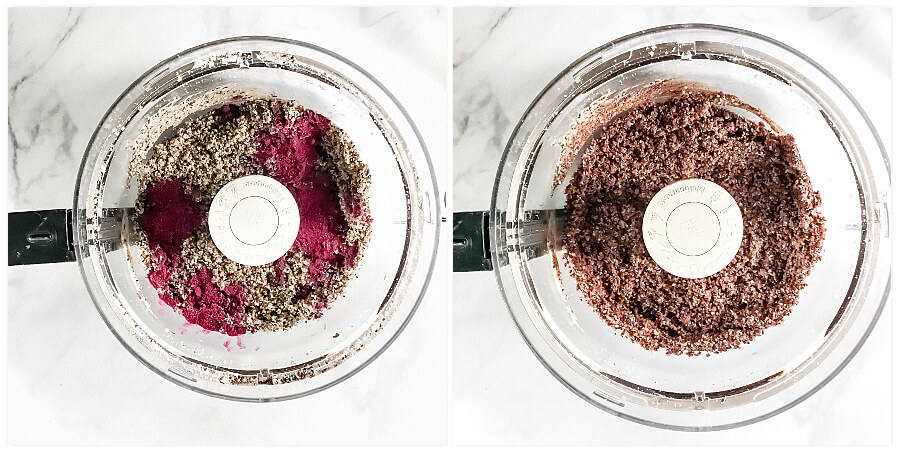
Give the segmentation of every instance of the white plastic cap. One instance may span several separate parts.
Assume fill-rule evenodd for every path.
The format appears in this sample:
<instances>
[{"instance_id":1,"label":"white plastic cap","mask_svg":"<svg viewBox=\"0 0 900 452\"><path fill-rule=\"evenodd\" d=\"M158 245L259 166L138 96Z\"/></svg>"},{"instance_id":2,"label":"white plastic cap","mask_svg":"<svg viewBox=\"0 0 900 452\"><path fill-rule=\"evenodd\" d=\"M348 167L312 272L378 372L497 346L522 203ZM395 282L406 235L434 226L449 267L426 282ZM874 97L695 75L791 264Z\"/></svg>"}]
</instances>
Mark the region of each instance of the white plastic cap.
<instances>
[{"instance_id":1,"label":"white plastic cap","mask_svg":"<svg viewBox=\"0 0 900 452\"><path fill-rule=\"evenodd\" d=\"M733 197L722 187L710 181L701 179L689 179L676 182L663 188L651 200L644 214L642 231L645 245L653 260L670 274L685 278L702 278L720 271L732 261L740 247L743 233L743 223L741 211Z\"/></svg>"},{"instance_id":2,"label":"white plastic cap","mask_svg":"<svg viewBox=\"0 0 900 452\"><path fill-rule=\"evenodd\" d=\"M297 204L289 190L275 179L259 175L252 175L236 179L228 183L216 194L211 205L208 218L210 234L217 248L228 258L243 265L258 266L272 262L283 256L291 247L296 239L299 228L299 213Z\"/></svg>"}]
</instances>

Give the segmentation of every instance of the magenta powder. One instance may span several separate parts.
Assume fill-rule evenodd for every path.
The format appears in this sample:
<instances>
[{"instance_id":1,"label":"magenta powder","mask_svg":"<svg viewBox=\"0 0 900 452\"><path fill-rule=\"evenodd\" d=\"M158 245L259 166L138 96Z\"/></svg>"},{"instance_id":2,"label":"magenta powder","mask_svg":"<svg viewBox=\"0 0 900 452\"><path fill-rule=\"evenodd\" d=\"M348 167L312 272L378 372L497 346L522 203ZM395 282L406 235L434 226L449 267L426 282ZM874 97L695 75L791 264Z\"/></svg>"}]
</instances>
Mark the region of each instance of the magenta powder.
<instances>
[{"instance_id":1,"label":"magenta powder","mask_svg":"<svg viewBox=\"0 0 900 452\"><path fill-rule=\"evenodd\" d=\"M212 281L212 273L207 269L201 268L188 279L185 296L185 305L182 312L186 320L209 330L223 332L230 336L246 333L246 328L241 325L242 316L244 312L244 302L246 301L245 288L239 284L230 284L222 288Z\"/></svg>"},{"instance_id":2,"label":"magenta powder","mask_svg":"<svg viewBox=\"0 0 900 452\"><path fill-rule=\"evenodd\" d=\"M151 270L148 277L153 287L171 292L185 271L180 254L182 242L192 234L202 222L204 211L196 200L184 190L182 183L177 180L165 180L151 185L142 193L144 209L138 220L140 226L145 232L156 264ZM232 284L222 288L212 282L210 272L202 268L188 278L184 293L182 312L187 321L213 331L218 331L231 335L243 334L246 329L240 325L240 317L243 313L243 303L246 299L244 286L237 284ZM177 303L176 297L160 291L160 300L174 308Z\"/></svg>"},{"instance_id":3,"label":"magenta powder","mask_svg":"<svg viewBox=\"0 0 900 452\"><path fill-rule=\"evenodd\" d=\"M181 182L177 180L168 180L158 182L150 186L142 193L144 210L138 218L139 226L146 232L149 245L153 248L158 245L167 251L177 251L185 239L189 237L202 221L204 213L199 204L191 195L186 192Z\"/></svg>"},{"instance_id":4,"label":"magenta powder","mask_svg":"<svg viewBox=\"0 0 900 452\"><path fill-rule=\"evenodd\" d=\"M323 156L321 141L330 126L330 119L306 109L293 121L276 116L268 133L259 134L257 151L254 157L255 163L263 168L267 176L272 177L287 187L297 202L300 216L300 226L292 251L299 251L310 260L309 274L313 282L321 282L329 278L329 270L337 267L354 265L358 248L345 242L347 223L340 206L339 189L331 174L320 162Z\"/></svg>"},{"instance_id":5,"label":"magenta powder","mask_svg":"<svg viewBox=\"0 0 900 452\"><path fill-rule=\"evenodd\" d=\"M234 283L221 287L213 281L211 272L203 267L185 278L188 272L179 254L170 254L158 246L153 253L152 258L154 265L148 276L149 281L159 292L160 300L173 308L180 308L183 316L189 323L198 325L210 331L218 331L231 336L246 333L246 328L242 325L245 305L247 300L246 289L243 285ZM177 298L170 293L181 294Z\"/></svg>"}]
</instances>

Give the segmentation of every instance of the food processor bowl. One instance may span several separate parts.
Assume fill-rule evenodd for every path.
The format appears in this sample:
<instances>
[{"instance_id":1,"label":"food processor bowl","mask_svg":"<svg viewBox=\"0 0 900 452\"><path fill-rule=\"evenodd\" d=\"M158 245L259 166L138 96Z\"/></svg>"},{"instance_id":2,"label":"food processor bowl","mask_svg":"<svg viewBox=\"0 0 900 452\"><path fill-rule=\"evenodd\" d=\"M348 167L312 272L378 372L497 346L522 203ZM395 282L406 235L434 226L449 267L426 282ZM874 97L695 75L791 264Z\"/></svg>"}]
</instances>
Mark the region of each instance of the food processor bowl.
<instances>
[{"instance_id":1,"label":"food processor bowl","mask_svg":"<svg viewBox=\"0 0 900 452\"><path fill-rule=\"evenodd\" d=\"M846 365L867 338L882 310L890 288L890 244L888 223L890 184L888 155L868 118L847 90L823 68L795 50L760 34L713 25L685 24L651 29L620 38L588 53L556 76L528 107L506 146L495 180L490 211L480 218L478 213L455 216L454 242L455 262L484 243L486 254L465 262L467 269L493 268L504 299L521 334L540 361L559 381L590 403L618 416L653 426L679 430L717 430L749 424L782 412L814 393ZM611 328L582 298L569 271L560 238L566 200L565 188L578 166L577 157L556 189L553 183L563 149L560 142L590 103L642 89L661 81L691 84L735 96L748 106L726 108L794 136L814 189L820 191L826 230L824 248L790 316L740 348L709 355L689 356L646 350ZM459 231L472 233L458 239Z\"/></svg>"},{"instance_id":2,"label":"food processor bowl","mask_svg":"<svg viewBox=\"0 0 900 452\"><path fill-rule=\"evenodd\" d=\"M409 322L425 292L435 264L439 237L440 215L434 171L422 139L411 118L386 88L360 67L333 52L302 42L270 37L239 37L208 43L177 54L146 72L119 97L100 123L90 141L79 172L69 228L75 256L96 307L111 331L134 356L161 376L184 387L213 396L244 401L268 401L300 397L335 385L361 369L386 349ZM238 100L234 96L274 97L294 101L331 119L347 133L371 171L370 208L373 220L371 240L349 285L322 317L283 331L254 333L231 337L190 324L161 300L149 282L130 216L138 194L136 182L129 177L129 162L145 157L144 150L168 135L185 119Z\"/></svg>"}]
</instances>

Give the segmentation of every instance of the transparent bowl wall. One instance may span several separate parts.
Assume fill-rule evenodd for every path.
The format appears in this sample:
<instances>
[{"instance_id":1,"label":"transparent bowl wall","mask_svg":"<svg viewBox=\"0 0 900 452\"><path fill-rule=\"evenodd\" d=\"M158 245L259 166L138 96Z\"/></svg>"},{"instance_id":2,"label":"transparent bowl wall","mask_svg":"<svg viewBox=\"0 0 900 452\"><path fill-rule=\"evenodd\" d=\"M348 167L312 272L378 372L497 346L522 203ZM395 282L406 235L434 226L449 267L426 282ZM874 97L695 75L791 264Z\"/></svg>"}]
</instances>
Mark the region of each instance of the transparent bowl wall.
<instances>
[{"instance_id":1,"label":"transparent bowl wall","mask_svg":"<svg viewBox=\"0 0 900 452\"><path fill-rule=\"evenodd\" d=\"M586 400L617 415L656 426L688 430L720 429L751 423L787 409L817 390L848 362L865 339L881 311L889 289L890 259L887 220L890 186L887 158L876 132L849 93L821 67L795 51L768 38L740 30L701 25L678 25L649 30L619 39L585 55L553 80L529 107L508 143L495 184L490 225L495 273L511 313L524 338L544 364L558 379ZM559 140L571 127L577 114L598 97L638 88L662 79L697 82L710 89L734 95L767 115L773 122L794 136L815 189L820 190L827 231L821 262L816 264L793 312L784 321L743 347L722 353L697 357L666 355L664 351L649 351L620 336L588 306L577 290L559 243L554 210L565 207L564 189L579 161L570 168L566 181L554 190L551 183L561 150ZM548 244L549 252L539 252L534 233ZM735 110L748 118L760 120L750 111Z\"/></svg>"},{"instance_id":2,"label":"transparent bowl wall","mask_svg":"<svg viewBox=\"0 0 900 452\"><path fill-rule=\"evenodd\" d=\"M423 143L411 119L385 88L359 67L337 55L308 44L272 38L236 38L207 44L181 53L155 67L139 79L116 101L94 134L82 164L75 197L77 257L93 300L108 326L131 353L161 375L178 384L205 393L226 398L263 401L302 396L330 386L350 376L380 354L406 325L423 295L432 271L438 244L439 211L433 170ZM300 324L288 331L247 334L235 338L186 324L182 316L160 301L141 261L139 248L133 241L134 226L121 219L121 208L133 207L137 195L136 184L129 183L127 171L135 139L155 112L222 86L295 101L326 116L349 134L372 173L371 210L374 221L371 243L365 252L354 280L321 319Z\"/></svg>"}]
</instances>

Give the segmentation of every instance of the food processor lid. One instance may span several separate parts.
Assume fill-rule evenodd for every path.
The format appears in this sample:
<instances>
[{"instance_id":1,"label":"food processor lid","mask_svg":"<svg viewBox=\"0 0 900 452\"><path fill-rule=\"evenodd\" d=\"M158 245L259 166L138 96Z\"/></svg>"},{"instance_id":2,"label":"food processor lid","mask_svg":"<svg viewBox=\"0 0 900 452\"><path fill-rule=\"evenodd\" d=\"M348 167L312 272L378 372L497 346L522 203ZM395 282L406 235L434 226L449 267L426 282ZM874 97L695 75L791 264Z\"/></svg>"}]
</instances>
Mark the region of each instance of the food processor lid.
<instances>
[{"instance_id":1,"label":"food processor lid","mask_svg":"<svg viewBox=\"0 0 900 452\"><path fill-rule=\"evenodd\" d=\"M702 278L720 271L730 263L739 250L743 233L743 223L741 211L734 198L721 186L705 179L686 179L668 185L654 195L644 213L642 229L644 243L650 255L657 264L671 274L684 278Z\"/></svg>"},{"instance_id":2,"label":"food processor lid","mask_svg":"<svg viewBox=\"0 0 900 452\"><path fill-rule=\"evenodd\" d=\"M217 192L210 207L208 221L211 237L217 248L228 258L243 265L257 266L267 264L280 258L291 248L297 236L299 228L299 211L291 193L285 186L272 178L260 175L250 175L233 180Z\"/></svg>"}]
</instances>

